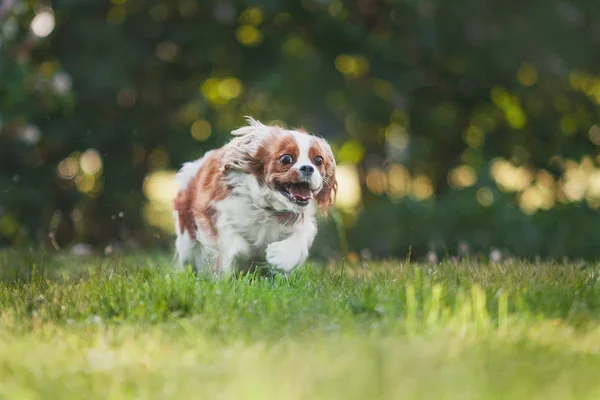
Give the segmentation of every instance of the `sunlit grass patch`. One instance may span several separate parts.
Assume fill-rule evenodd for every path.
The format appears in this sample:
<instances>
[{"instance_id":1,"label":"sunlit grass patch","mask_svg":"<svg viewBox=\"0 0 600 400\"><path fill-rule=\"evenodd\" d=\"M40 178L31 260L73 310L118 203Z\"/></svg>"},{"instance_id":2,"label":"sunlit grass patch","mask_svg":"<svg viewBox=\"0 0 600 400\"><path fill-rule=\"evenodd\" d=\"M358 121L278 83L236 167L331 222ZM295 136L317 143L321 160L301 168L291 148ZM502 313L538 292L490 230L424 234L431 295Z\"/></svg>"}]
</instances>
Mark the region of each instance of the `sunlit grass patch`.
<instances>
[{"instance_id":1,"label":"sunlit grass patch","mask_svg":"<svg viewBox=\"0 0 600 400\"><path fill-rule=\"evenodd\" d=\"M467 261L422 265L395 261L330 269L310 265L287 277L259 278L248 276L227 281L199 278L189 271L172 270L170 255L134 254L85 258L12 251L0 252L0 398L258 398L263 399L468 398L598 398L600 392L598 347L600 343L600 290L597 285L598 265L579 266L564 264L509 262L487 265Z\"/></svg>"}]
</instances>

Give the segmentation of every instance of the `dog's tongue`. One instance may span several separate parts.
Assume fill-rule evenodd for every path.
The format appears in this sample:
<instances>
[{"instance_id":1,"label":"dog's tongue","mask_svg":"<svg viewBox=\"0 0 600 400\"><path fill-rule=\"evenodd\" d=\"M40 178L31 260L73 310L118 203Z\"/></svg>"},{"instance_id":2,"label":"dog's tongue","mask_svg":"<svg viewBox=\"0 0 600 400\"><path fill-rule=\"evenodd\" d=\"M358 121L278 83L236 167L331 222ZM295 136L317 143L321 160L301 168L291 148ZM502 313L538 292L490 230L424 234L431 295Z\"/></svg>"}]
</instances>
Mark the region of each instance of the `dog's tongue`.
<instances>
[{"instance_id":1,"label":"dog's tongue","mask_svg":"<svg viewBox=\"0 0 600 400\"><path fill-rule=\"evenodd\" d=\"M289 188L289 192L296 200L305 201L310 200L312 197L312 193L308 186L309 185L293 185Z\"/></svg>"}]
</instances>

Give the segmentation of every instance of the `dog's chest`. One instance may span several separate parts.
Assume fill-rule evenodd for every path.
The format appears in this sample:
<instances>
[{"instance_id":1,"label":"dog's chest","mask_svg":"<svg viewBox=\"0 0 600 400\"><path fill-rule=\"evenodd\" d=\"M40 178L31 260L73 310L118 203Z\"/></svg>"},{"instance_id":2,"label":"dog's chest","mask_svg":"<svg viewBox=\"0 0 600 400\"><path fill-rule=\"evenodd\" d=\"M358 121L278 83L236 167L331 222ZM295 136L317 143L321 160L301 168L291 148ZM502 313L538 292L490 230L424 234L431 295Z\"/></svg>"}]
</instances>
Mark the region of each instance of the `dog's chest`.
<instances>
[{"instance_id":1,"label":"dog's chest","mask_svg":"<svg viewBox=\"0 0 600 400\"><path fill-rule=\"evenodd\" d=\"M249 225L243 227L243 235L253 246L258 253L263 253L268 245L271 243L282 240L288 237L292 234L292 228L286 227L279 223L272 215L262 214L256 219L257 223Z\"/></svg>"},{"instance_id":2,"label":"dog's chest","mask_svg":"<svg viewBox=\"0 0 600 400\"><path fill-rule=\"evenodd\" d=\"M228 226L228 231L233 231L242 236L258 252L264 251L268 245L273 242L282 240L291 235L296 228L296 224L286 223L277 215L270 211L259 207L252 203L248 202L248 198L237 197L233 197L222 202L220 206L220 218L223 224Z\"/></svg>"}]
</instances>

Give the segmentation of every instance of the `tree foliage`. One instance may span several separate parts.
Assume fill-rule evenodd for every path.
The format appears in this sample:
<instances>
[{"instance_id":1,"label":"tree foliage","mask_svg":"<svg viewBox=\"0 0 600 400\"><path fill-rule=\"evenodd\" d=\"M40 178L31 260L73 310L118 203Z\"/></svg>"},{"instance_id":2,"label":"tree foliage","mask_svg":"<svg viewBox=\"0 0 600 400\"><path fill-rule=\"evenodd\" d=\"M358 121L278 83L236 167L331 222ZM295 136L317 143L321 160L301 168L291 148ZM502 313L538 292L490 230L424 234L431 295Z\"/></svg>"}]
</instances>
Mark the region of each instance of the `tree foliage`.
<instances>
[{"instance_id":1,"label":"tree foliage","mask_svg":"<svg viewBox=\"0 0 600 400\"><path fill-rule=\"evenodd\" d=\"M452 254L460 240L482 250L501 245L519 255L597 256L592 234L598 225L589 218L600 205L600 178L598 166L600 83L600 6L597 1L535 0L527 3L469 0L448 2L429 0L283 1L179 0L145 2L140 0L86 1L65 0L49 4L5 1L0 8L0 216L0 239L7 243L48 240L59 247L77 240L101 245L116 240L133 244L153 244L159 231L147 224L157 210L148 207L143 183L151 172L176 169L180 164L224 143L245 114L309 129L331 140L348 186L357 174L361 201L340 202L352 250L371 249L379 256L404 255L411 245L420 253L447 247ZM338 240L333 226L324 225L320 252L334 255ZM35 31L34 22L41 14L51 18L55 26L46 36Z\"/></svg>"}]
</instances>

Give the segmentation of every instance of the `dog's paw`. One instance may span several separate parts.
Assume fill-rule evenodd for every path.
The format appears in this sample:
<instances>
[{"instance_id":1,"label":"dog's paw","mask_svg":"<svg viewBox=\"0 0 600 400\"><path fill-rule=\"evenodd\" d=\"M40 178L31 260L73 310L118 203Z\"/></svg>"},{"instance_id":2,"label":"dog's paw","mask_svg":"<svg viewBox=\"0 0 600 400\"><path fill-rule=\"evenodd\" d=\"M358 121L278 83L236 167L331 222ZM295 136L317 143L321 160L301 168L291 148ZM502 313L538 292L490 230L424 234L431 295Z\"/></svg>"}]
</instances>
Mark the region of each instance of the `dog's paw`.
<instances>
[{"instance_id":1,"label":"dog's paw","mask_svg":"<svg viewBox=\"0 0 600 400\"><path fill-rule=\"evenodd\" d=\"M286 273L291 271L306 258L305 251L299 248L297 244L290 243L289 241L283 240L285 241L275 242L268 245L266 251L266 260L273 267Z\"/></svg>"}]
</instances>

